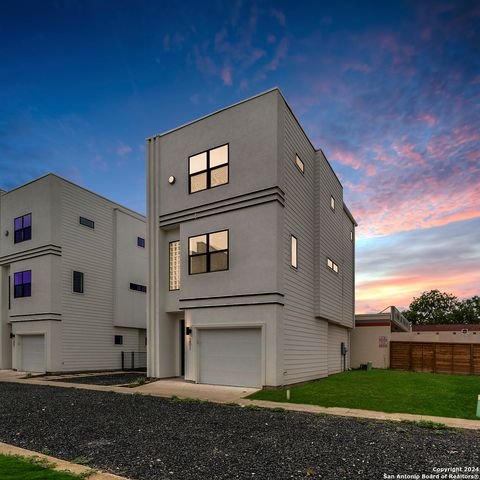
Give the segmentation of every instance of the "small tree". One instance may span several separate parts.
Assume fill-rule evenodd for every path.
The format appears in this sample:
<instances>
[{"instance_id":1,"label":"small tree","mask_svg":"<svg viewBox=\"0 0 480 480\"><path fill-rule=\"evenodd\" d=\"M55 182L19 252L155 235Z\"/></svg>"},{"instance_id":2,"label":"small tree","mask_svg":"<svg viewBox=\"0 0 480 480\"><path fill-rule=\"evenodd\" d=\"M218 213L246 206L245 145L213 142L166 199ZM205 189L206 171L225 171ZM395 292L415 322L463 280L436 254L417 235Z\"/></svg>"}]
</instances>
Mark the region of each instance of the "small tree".
<instances>
[{"instance_id":1,"label":"small tree","mask_svg":"<svg viewBox=\"0 0 480 480\"><path fill-rule=\"evenodd\" d=\"M457 297L451 294L445 293L438 290L432 290L421 294L419 298L414 298L408 310L402 314L413 324L426 324L449 323L455 323L455 314L458 309L460 303Z\"/></svg>"}]
</instances>

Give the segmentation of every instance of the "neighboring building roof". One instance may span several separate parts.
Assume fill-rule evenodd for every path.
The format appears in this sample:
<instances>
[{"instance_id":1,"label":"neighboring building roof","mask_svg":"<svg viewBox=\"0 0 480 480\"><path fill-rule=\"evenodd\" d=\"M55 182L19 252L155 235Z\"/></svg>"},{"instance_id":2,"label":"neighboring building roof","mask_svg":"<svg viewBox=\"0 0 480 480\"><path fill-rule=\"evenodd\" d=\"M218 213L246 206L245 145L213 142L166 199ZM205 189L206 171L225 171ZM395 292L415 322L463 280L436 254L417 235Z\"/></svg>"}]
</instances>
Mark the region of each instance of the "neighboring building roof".
<instances>
[{"instance_id":1,"label":"neighboring building roof","mask_svg":"<svg viewBox=\"0 0 480 480\"><path fill-rule=\"evenodd\" d=\"M412 325L412 331L417 332L426 332L447 331L460 331L464 330L475 331L480 331L480 324L433 324L429 325Z\"/></svg>"},{"instance_id":2,"label":"neighboring building roof","mask_svg":"<svg viewBox=\"0 0 480 480\"><path fill-rule=\"evenodd\" d=\"M388 308L390 312L385 312L365 314L355 314L355 326L390 326L392 325L402 331L410 331L412 326L396 307L391 306L386 308Z\"/></svg>"},{"instance_id":3,"label":"neighboring building roof","mask_svg":"<svg viewBox=\"0 0 480 480\"><path fill-rule=\"evenodd\" d=\"M54 173L50 172L26 183L18 186L8 191L4 191L0 189L1 194L4 195L10 193L47 177L52 176L62 181L70 184L80 189L104 200L114 205L135 216L140 217L139 219L145 221L147 217L133 210L110 199L77 184Z\"/></svg>"}]
</instances>

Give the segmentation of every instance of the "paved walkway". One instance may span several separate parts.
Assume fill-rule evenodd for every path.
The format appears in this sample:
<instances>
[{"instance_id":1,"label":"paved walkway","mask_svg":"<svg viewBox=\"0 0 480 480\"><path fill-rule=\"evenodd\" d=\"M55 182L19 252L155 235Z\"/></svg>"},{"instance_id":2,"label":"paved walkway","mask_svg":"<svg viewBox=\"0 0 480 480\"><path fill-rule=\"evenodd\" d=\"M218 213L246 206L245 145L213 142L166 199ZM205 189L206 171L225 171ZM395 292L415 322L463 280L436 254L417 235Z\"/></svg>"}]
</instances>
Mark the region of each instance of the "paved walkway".
<instances>
[{"instance_id":1,"label":"paved walkway","mask_svg":"<svg viewBox=\"0 0 480 480\"><path fill-rule=\"evenodd\" d=\"M480 420L472 420L401 413L389 413L337 407L323 407L314 405L251 400L244 398L255 392L255 388L221 386L189 383L179 379L168 379L160 380L134 388L112 386L92 385L46 380L50 377L38 377L24 378L25 374L21 372L14 372L7 370L0 370L0 381L60 387L104 391L111 391L126 394L139 394L163 397L173 397L198 399L218 403L238 403L245 406L252 405L265 408L283 408L287 410L350 417L392 421L429 421L443 424L449 427L476 430L480 430Z\"/></svg>"},{"instance_id":2,"label":"paved walkway","mask_svg":"<svg viewBox=\"0 0 480 480\"><path fill-rule=\"evenodd\" d=\"M0 454L15 456L19 456L29 458L33 458L45 460L52 465L52 469L58 471L67 471L77 475L82 475L90 480L127 480L126 478L107 473L98 472L88 467L70 462L32 451L0 442Z\"/></svg>"}]
</instances>

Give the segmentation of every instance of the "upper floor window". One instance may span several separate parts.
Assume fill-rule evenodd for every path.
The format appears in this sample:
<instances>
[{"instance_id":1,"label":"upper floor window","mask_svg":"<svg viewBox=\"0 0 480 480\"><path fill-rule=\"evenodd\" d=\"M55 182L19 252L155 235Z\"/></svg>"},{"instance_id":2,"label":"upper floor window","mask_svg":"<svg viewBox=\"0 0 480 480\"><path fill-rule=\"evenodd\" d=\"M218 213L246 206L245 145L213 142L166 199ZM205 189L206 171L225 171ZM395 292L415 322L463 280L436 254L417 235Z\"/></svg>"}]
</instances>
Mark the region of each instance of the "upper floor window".
<instances>
[{"instance_id":1,"label":"upper floor window","mask_svg":"<svg viewBox=\"0 0 480 480\"><path fill-rule=\"evenodd\" d=\"M141 292L146 293L147 291L147 287L143 285L132 283L130 283L130 289L132 290Z\"/></svg>"},{"instance_id":2,"label":"upper floor window","mask_svg":"<svg viewBox=\"0 0 480 480\"><path fill-rule=\"evenodd\" d=\"M137 237L137 246L143 248L145 248L145 239L141 237Z\"/></svg>"},{"instance_id":3,"label":"upper floor window","mask_svg":"<svg viewBox=\"0 0 480 480\"><path fill-rule=\"evenodd\" d=\"M350 233L350 239L352 242L354 238L353 234L353 230L351 230Z\"/></svg>"},{"instance_id":4,"label":"upper floor window","mask_svg":"<svg viewBox=\"0 0 480 480\"><path fill-rule=\"evenodd\" d=\"M298 244L297 239L295 236L291 235L291 265L294 269L298 267Z\"/></svg>"},{"instance_id":5,"label":"upper floor window","mask_svg":"<svg viewBox=\"0 0 480 480\"><path fill-rule=\"evenodd\" d=\"M189 275L210 272L228 270L229 266L229 251L228 230L215 232L189 238Z\"/></svg>"},{"instance_id":6,"label":"upper floor window","mask_svg":"<svg viewBox=\"0 0 480 480\"><path fill-rule=\"evenodd\" d=\"M14 219L14 243L19 243L27 240L31 240L32 230L31 221L32 223L32 214L30 213Z\"/></svg>"},{"instance_id":7,"label":"upper floor window","mask_svg":"<svg viewBox=\"0 0 480 480\"><path fill-rule=\"evenodd\" d=\"M96 228L95 227L95 225L94 221L91 220L80 216L79 218L79 222L80 224L92 229Z\"/></svg>"},{"instance_id":8,"label":"upper floor window","mask_svg":"<svg viewBox=\"0 0 480 480\"><path fill-rule=\"evenodd\" d=\"M115 335L114 338L114 344L117 345L123 345L123 335Z\"/></svg>"},{"instance_id":9,"label":"upper floor window","mask_svg":"<svg viewBox=\"0 0 480 480\"><path fill-rule=\"evenodd\" d=\"M295 158L295 162L296 166L300 171L303 175L305 169L303 161L300 159L298 155L296 155Z\"/></svg>"},{"instance_id":10,"label":"upper floor window","mask_svg":"<svg viewBox=\"0 0 480 480\"><path fill-rule=\"evenodd\" d=\"M335 198L332 196L331 195L330 202L330 206L333 211L335 211Z\"/></svg>"},{"instance_id":11,"label":"upper floor window","mask_svg":"<svg viewBox=\"0 0 480 480\"><path fill-rule=\"evenodd\" d=\"M180 290L180 241L173 241L169 243L169 291Z\"/></svg>"},{"instance_id":12,"label":"upper floor window","mask_svg":"<svg viewBox=\"0 0 480 480\"><path fill-rule=\"evenodd\" d=\"M31 297L31 270L26 271L18 272L14 273L14 298Z\"/></svg>"},{"instance_id":13,"label":"upper floor window","mask_svg":"<svg viewBox=\"0 0 480 480\"><path fill-rule=\"evenodd\" d=\"M76 293L84 293L84 273L82 272L74 271L73 274L73 292Z\"/></svg>"},{"instance_id":14,"label":"upper floor window","mask_svg":"<svg viewBox=\"0 0 480 480\"><path fill-rule=\"evenodd\" d=\"M229 179L228 165L229 161L229 146L227 144L189 157L189 193L193 193L212 188L228 183Z\"/></svg>"},{"instance_id":15,"label":"upper floor window","mask_svg":"<svg viewBox=\"0 0 480 480\"><path fill-rule=\"evenodd\" d=\"M338 265L329 258L327 258L327 266L336 273L340 272L339 271L339 269Z\"/></svg>"}]
</instances>

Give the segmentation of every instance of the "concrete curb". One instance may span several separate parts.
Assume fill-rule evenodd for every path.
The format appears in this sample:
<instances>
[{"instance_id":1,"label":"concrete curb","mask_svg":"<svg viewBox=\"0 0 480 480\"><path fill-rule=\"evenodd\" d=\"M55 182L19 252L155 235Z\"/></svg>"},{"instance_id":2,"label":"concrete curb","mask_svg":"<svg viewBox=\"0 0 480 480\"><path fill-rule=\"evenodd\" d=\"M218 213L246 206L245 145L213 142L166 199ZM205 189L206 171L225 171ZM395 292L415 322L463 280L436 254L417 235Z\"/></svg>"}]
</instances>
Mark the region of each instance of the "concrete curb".
<instances>
[{"instance_id":1,"label":"concrete curb","mask_svg":"<svg viewBox=\"0 0 480 480\"><path fill-rule=\"evenodd\" d=\"M52 469L59 471L66 471L73 474L80 475L85 475L92 471L92 474L87 477L90 480L129 480L125 477L121 477L113 474L98 472L93 469L86 466L76 464L39 453L0 442L0 454L14 456L19 456L29 458L43 459L52 464Z\"/></svg>"}]
</instances>

